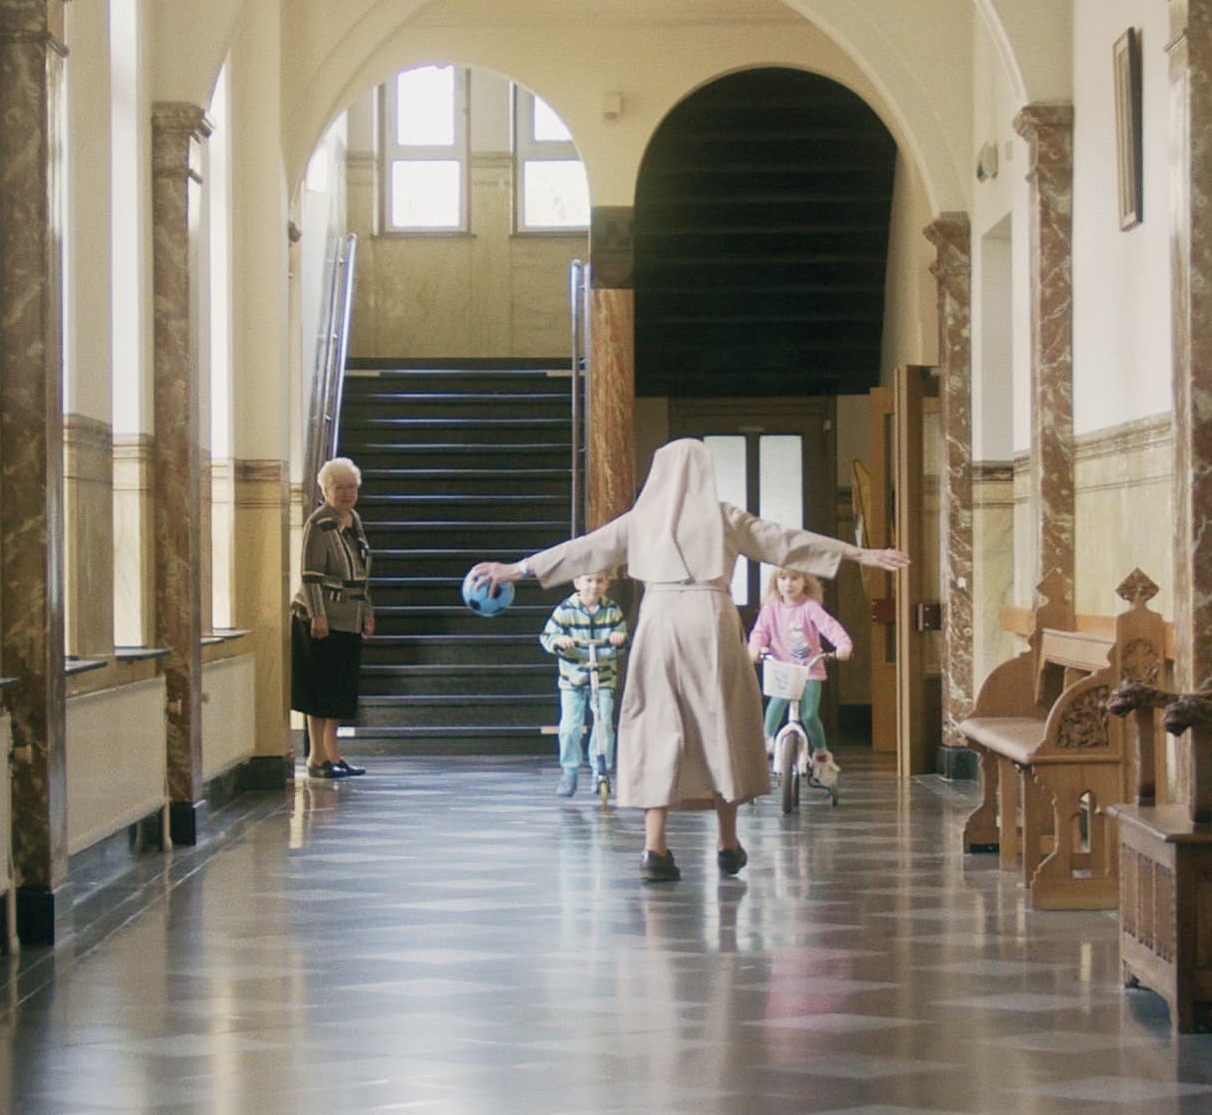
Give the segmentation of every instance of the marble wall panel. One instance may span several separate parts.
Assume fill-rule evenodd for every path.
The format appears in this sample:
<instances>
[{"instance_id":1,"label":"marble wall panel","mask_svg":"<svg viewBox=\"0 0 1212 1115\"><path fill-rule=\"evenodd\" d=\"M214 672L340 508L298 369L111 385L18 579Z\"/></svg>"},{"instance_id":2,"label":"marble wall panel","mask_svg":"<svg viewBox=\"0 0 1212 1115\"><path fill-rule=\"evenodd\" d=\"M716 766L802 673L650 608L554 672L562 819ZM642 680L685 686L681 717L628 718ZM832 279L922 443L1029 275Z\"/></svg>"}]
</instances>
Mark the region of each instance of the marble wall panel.
<instances>
[{"instance_id":1,"label":"marble wall panel","mask_svg":"<svg viewBox=\"0 0 1212 1115\"><path fill-rule=\"evenodd\" d=\"M286 620L291 592L291 493L287 462L272 460L243 460L236 462L234 492L234 618L236 627L251 632L252 652L255 656L255 689L256 695L255 754L281 757L290 753L289 682L289 626Z\"/></svg>"},{"instance_id":2,"label":"marble wall panel","mask_svg":"<svg viewBox=\"0 0 1212 1115\"><path fill-rule=\"evenodd\" d=\"M1078 614L1108 614L1119 609L1114 590L1134 568L1141 568L1161 589L1150 605L1169 619L1173 616L1175 595L1172 573L1174 567L1173 434L1171 415L1164 414L1075 439L1076 522L1076 574L1075 597Z\"/></svg>"},{"instance_id":3,"label":"marble wall panel","mask_svg":"<svg viewBox=\"0 0 1212 1115\"><path fill-rule=\"evenodd\" d=\"M127 438L115 438L113 447L114 639L115 646L149 646L153 641L152 621L155 592L154 537L152 530L151 463L152 441L148 434Z\"/></svg>"},{"instance_id":4,"label":"marble wall panel","mask_svg":"<svg viewBox=\"0 0 1212 1115\"><path fill-rule=\"evenodd\" d=\"M586 259L588 248L586 237L518 237L511 243L512 355L545 357L568 356L571 352L571 318L569 269L573 259Z\"/></svg>"},{"instance_id":5,"label":"marble wall panel","mask_svg":"<svg viewBox=\"0 0 1212 1115\"><path fill-rule=\"evenodd\" d=\"M234 627L233 579L234 575L234 501L235 463L232 459L212 460L209 469L210 482L211 532L211 612L213 627L219 629Z\"/></svg>"},{"instance_id":6,"label":"marble wall panel","mask_svg":"<svg viewBox=\"0 0 1212 1115\"><path fill-rule=\"evenodd\" d=\"M71 414L64 418L65 480L65 548L64 552L66 652L75 657L108 657L112 652L114 644L114 572L113 455L112 434L109 424L87 416Z\"/></svg>"},{"instance_id":7,"label":"marble wall panel","mask_svg":"<svg viewBox=\"0 0 1212 1115\"><path fill-rule=\"evenodd\" d=\"M359 234L359 257L350 349L353 356L461 357L559 357L570 352L568 270L571 259L588 257L587 235L517 235L513 234L512 161L506 154L478 154L471 163L471 235L376 235L375 170L373 160L355 155L349 157L347 182L351 228Z\"/></svg>"},{"instance_id":8,"label":"marble wall panel","mask_svg":"<svg viewBox=\"0 0 1212 1115\"><path fill-rule=\"evenodd\" d=\"M511 294L512 284L491 279L510 274L510 242L507 233L512 221L512 158L507 154L477 155L470 165L470 208L472 239L469 259L469 292L467 339L464 349L452 350L449 355L472 353L488 355L512 352L513 308Z\"/></svg>"},{"instance_id":9,"label":"marble wall panel","mask_svg":"<svg viewBox=\"0 0 1212 1115\"><path fill-rule=\"evenodd\" d=\"M973 678L976 692L992 668L1018 653L1025 647L1017 638L999 629L1000 608L1015 605L1014 532L1015 503L1013 467L1006 462L979 462L973 465L973 549L975 574L973 597Z\"/></svg>"}]
</instances>

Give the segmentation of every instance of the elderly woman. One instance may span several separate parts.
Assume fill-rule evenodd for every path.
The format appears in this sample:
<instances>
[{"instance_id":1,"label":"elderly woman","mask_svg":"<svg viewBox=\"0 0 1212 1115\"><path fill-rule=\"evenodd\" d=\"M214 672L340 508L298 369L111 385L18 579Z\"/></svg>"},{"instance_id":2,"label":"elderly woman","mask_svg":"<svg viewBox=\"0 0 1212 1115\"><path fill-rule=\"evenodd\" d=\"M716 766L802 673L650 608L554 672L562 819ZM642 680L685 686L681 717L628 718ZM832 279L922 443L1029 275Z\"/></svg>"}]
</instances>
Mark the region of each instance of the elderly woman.
<instances>
[{"instance_id":1,"label":"elderly woman","mask_svg":"<svg viewBox=\"0 0 1212 1115\"><path fill-rule=\"evenodd\" d=\"M307 770L310 778L331 779L363 774L366 770L349 765L338 753L337 726L354 718L357 711L362 638L374 633L374 616L368 589L370 554L360 518L354 510L362 475L351 459L341 457L327 461L317 474L325 501L308 517L303 528L301 586L292 603L292 709L306 714L310 752Z\"/></svg>"},{"instance_id":2,"label":"elderly woman","mask_svg":"<svg viewBox=\"0 0 1212 1115\"><path fill-rule=\"evenodd\" d=\"M894 572L909 563L901 551L864 549L833 538L763 520L719 500L710 452L700 440L680 439L658 449L643 488L631 510L588 535L565 542L515 563L481 562L471 570L475 579L496 585L534 574L544 587L567 581L586 570L628 565L629 575L645 585L618 726L619 770L618 804L645 810L645 842L640 875L647 883L677 880L681 873L665 841L668 809L714 807L718 823L718 866L725 875L735 875L749 859L737 835L737 805L771 790L763 730L761 699L738 613L728 592L733 566L739 555L822 577L833 577L843 559Z\"/></svg>"}]
</instances>

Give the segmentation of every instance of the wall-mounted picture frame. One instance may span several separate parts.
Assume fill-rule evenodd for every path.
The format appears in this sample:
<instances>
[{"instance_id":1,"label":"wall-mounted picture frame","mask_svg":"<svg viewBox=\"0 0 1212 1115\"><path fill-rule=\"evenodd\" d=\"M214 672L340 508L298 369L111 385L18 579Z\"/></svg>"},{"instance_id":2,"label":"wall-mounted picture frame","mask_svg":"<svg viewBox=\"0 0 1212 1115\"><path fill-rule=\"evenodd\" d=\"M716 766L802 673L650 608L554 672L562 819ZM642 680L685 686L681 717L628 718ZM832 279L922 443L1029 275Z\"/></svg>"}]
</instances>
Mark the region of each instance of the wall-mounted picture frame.
<instances>
[{"instance_id":1,"label":"wall-mounted picture frame","mask_svg":"<svg viewBox=\"0 0 1212 1115\"><path fill-rule=\"evenodd\" d=\"M1129 229L1143 221L1143 158L1141 41L1139 29L1130 28L1114 43L1113 56L1118 194L1120 229Z\"/></svg>"}]
</instances>

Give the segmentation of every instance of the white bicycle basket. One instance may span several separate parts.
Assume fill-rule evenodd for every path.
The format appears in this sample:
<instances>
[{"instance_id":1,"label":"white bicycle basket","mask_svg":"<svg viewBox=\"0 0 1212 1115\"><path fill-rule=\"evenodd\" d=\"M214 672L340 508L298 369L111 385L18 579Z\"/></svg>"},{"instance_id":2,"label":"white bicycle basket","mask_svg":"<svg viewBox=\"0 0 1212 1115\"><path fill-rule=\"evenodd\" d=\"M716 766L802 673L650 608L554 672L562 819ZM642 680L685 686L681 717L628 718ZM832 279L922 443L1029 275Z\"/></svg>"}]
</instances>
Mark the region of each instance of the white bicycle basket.
<instances>
[{"instance_id":1,"label":"white bicycle basket","mask_svg":"<svg viewBox=\"0 0 1212 1115\"><path fill-rule=\"evenodd\" d=\"M763 664L762 690L766 696L791 700L800 700L811 670L805 667L766 658Z\"/></svg>"}]
</instances>

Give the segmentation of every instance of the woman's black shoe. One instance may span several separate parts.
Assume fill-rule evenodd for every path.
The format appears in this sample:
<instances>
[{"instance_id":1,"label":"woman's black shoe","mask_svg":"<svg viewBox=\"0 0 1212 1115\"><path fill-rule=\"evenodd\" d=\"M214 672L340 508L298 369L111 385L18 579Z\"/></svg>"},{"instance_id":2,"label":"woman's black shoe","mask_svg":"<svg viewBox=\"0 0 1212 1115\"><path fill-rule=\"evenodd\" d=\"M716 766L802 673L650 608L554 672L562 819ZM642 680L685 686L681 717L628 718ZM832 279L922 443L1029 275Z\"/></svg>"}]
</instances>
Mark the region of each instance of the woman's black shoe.
<instances>
[{"instance_id":1,"label":"woman's black shoe","mask_svg":"<svg viewBox=\"0 0 1212 1115\"><path fill-rule=\"evenodd\" d=\"M309 763L307 767L308 777L316 779L335 779L347 777L347 772L329 761L318 764Z\"/></svg>"},{"instance_id":2,"label":"woman's black shoe","mask_svg":"<svg viewBox=\"0 0 1212 1115\"><path fill-rule=\"evenodd\" d=\"M334 768L340 770L347 776L357 776L366 774L366 768L351 766L346 760L342 759L333 764Z\"/></svg>"}]
</instances>

